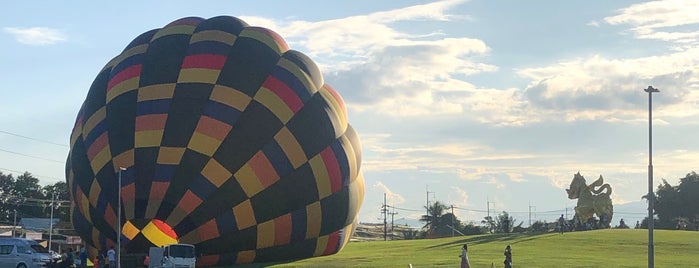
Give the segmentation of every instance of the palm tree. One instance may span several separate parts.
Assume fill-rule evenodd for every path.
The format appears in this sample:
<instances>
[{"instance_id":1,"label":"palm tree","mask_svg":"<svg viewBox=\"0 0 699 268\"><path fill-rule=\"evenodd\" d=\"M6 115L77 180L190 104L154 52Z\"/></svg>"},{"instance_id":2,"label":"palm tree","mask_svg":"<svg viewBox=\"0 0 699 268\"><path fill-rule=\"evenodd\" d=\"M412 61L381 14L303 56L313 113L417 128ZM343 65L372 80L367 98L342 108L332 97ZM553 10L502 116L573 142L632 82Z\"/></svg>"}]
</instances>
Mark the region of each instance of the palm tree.
<instances>
[{"instance_id":1,"label":"palm tree","mask_svg":"<svg viewBox=\"0 0 699 268\"><path fill-rule=\"evenodd\" d=\"M422 215L420 221L426 223L422 228L428 228L431 233L435 228L442 226L442 219L444 212L447 208L447 206L439 201L437 201L427 208L427 206L423 207L428 211L428 215Z\"/></svg>"}]
</instances>

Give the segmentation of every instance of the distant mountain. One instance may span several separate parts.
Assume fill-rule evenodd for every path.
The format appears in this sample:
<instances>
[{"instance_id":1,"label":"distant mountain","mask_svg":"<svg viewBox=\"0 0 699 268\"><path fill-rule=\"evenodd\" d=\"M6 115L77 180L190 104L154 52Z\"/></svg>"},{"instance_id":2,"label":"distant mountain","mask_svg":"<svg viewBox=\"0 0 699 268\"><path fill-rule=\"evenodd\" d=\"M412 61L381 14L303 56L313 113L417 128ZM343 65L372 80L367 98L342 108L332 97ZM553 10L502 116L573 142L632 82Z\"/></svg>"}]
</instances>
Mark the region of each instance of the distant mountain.
<instances>
[{"instance_id":1,"label":"distant mountain","mask_svg":"<svg viewBox=\"0 0 699 268\"><path fill-rule=\"evenodd\" d=\"M640 223L647 216L648 210L648 205L645 200L641 200L622 204L614 204L614 214L612 222L612 226L618 225L620 220L624 219L625 223L633 229L637 221Z\"/></svg>"}]
</instances>

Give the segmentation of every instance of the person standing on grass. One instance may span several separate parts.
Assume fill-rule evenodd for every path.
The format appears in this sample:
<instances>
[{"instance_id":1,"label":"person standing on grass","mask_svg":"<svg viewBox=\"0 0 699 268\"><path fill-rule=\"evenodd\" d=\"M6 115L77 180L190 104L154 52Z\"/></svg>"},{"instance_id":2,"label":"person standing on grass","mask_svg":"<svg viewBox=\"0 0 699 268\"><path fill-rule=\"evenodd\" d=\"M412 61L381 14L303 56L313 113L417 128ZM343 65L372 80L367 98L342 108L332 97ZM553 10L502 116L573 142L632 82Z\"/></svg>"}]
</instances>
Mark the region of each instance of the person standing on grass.
<instances>
[{"instance_id":1,"label":"person standing on grass","mask_svg":"<svg viewBox=\"0 0 699 268\"><path fill-rule=\"evenodd\" d=\"M504 252L505 258L504 262L505 268L512 268L512 258L511 249L510 245L507 245Z\"/></svg>"},{"instance_id":2,"label":"person standing on grass","mask_svg":"<svg viewBox=\"0 0 699 268\"><path fill-rule=\"evenodd\" d=\"M461 268L470 268L470 265L469 260L467 254L467 244L464 244L462 248L462 251L460 256L458 257L461 257Z\"/></svg>"},{"instance_id":3,"label":"person standing on grass","mask_svg":"<svg viewBox=\"0 0 699 268\"><path fill-rule=\"evenodd\" d=\"M562 213L558 220L558 223L559 233L562 234L564 233L565 229L564 229L566 225L565 220L563 216L563 214Z\"/></svg>"}]
</instances>

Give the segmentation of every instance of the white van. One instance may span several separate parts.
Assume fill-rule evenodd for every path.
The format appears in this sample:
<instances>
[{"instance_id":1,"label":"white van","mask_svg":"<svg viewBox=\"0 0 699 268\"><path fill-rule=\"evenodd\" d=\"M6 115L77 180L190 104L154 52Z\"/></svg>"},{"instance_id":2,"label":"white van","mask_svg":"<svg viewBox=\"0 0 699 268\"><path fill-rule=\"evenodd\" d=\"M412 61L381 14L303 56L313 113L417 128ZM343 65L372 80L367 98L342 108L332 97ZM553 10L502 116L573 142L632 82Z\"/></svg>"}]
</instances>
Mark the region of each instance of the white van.
<instances>
[{"instance_id":1,"label":"white van","mask_svg":"<svg viewBox=\"0 0 699 268\"><path fill-rule=\"evenodd\" d=\"M47 267L50 261L50 255L47 249L42 246L35 241L21 238L0 238L0 267L17 268L24 268Z\"/></svg>"}]
</instances>

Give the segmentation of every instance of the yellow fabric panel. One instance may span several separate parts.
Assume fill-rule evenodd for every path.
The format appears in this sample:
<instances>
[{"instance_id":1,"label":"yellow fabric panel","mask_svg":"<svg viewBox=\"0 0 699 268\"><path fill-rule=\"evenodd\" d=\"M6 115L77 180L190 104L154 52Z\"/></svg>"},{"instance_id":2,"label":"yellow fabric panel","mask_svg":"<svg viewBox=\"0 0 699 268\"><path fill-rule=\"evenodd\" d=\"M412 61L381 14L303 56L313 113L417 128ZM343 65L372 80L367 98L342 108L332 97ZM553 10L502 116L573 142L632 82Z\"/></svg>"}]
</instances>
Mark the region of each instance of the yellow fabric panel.
<instances>
[{"instance_id":1,"label":"yellow fabric panel","mask_svg":"<svg viewBox=\"0 0 699 268\"><path fill-rule=\"evenodd\" d=\"M331 185L330 184L330 180L327 169L323 160L320 154L317 155L310 159L309 162L313 172L320 200L328 196L332 193Z\"/></svg>"},{"instance_id":2,"label":"yellow fabric panel","mask_svg":"<svg viewBox=\"0 0 699 268\"><path fill-rule=\"evenodd\" d=\"M359 163L357 163L357 158L355 148L353 148L351 143L345 134L339 138L341 146L342 146L347 158L349 169L349 175L350 183L358 176L359 168Z\"/></svg>"},{"instance_id":3,"label":"yellow fabric panel","mask_svg":"<svg viewBox=\"0 0 699 268\"><path fill-rule=\"evenodd\" d=\"M208 156L211 157L216 151L220 145L222 141L200 133L198 132L194 132L189 142L188 147L193 150Z\"/></svg>"},{"instance_id":4,"label":"yellow fabric panel","mask_svg":"<svg viewBox=\"0 0 699 268\"><path fill-rule=\"evenodd\" d=\"M349 196L350 200L348 202L348 215L353 217L348 217L346 223L347 224L353 223L356 219L362 204L365 192L365 184L364 179L362 174L359 174L355 180L350 183L349 188Z\"/></svg>"},{"instance_id":5,"label":"yellow fabric panel","mask_svg":"<svg viewBox=\"0 0 699 268\"><path fill-rule=\"evenodd\" d=\"M93 170L93 173L96 174L111 160L111 154L109 145L106 145L94 158L90 163Z\"/></svg>"},{"instance_id":6,"label":"yellow fabric panel","mask_svg":"<svg viewBox=\"0 0 699 268\"><path fill-rule=\"evenodd\" d=\"M188 214L188 213L181 208L179 207L175 207L172 211L168 217L164 222L171 226L175 226L181 222Z\"/></svg>"},{"instance_id":7,"label":"yellow fabric panel","mask_svg":"<svg viewBox=\"0 0 699 268\"><path fill-rule=\"evenodd\" d=\"M129 183L131 184L124 185L121 192L122 194L122 206L124 210L124 214L123 216L127 219L134 219L135 217L135 208L136 204L135 195L136 195L135 190L135 183ZM126 192L127 191L128 191L132 194L129 194L134 198L129 198L125 197L128 196ZM123 173L122 176L124 176ZM135 179L137 178L132 178Z\"/></svg>"},{"instance_id":8,"label":"yellow fabric panel","mask_svg":"<svg viewBox=\"0 0 699 268\"><path fill-rule=\"evenodd\" d=\"M129 91L138 89L140 81L140 76L137 76L123 81L115 85L107 92L106 97L106 102L108 103L112 101L112 100L120 95L125 93Z\"/></svg>"},{"instance_id":9,"label":"yellow fabric panel","mask_svg":"<svg viewBox=\"0 0 699 268\"><path fill-rule=\"evenodd\" d=\"M91 236L94 245L100 245L100 238L99 240L100 234L101 232L97 229L93 227L92 230L92 238Z\"/></svg>"},{"instance_id":10,"label":"yellow fabric panel","mask_svg":"<svg viewBox=\"0 0 699 268\"><path fill-rule=\"evenodd\" d=\"M251 197L260 192L263 188L263 186L259 180L257 176L249 164L246 164L238 170L234 176L245 192L247 197Z\"/></svg>"},{"instance_id":11,"label":"yellow fabric panel","mask_svg":"<svg viewBox=\"0 0 699 268\"><path fill-rule=\"evenodd\" d=\"M329 107L332 111L332 113L327 113L331 116L335 116L335 120L331 120L333 123L333 127L335 131L335 137L338 137L343 134L347 130L348 121L346 113L338 101L333 94L328 91L324 86L318 91L328 104Z\"/></svg>"},{"instance_id":12,"label":"yellow fabric panel","mask_svg":"<svg viewBox=\"0 0 699 268\"><path fill-rule=\"evenodd\" d=\"M252 263L254 260L256 256L256 251L254 250L248 250L246 251L239 251L236 258L236 263L239 264L245 264Z\"/></svg>"},{"instance_id":13,"label":"yellow fabric panel","mask_svg":"<svg viewBox=\"0 0 699 268\"><path fill-rule=\"evenodd\" d=\"M284 42L284 40L276 40L266 33L261 32L246 28L239 33L240 37L248 37L265 44L272 49L279 55L286 50L285 48L286 44L284 43L281 44L277 42Z\"/></svg>"},{"instance_id":14,"label":"yellow fabric panel","mask_svg":"<svg viewBox=\"0 0 699 268\"><path fill-rule=\"evenodd\" d=\"M172 99L174 94L174 90L176 85L175 83L170 83L168 84L158 84L139 88L137 99L138 102L146 101L151 100L168 99Z\"/></svg>"},{"instance_id":15,"label":"yellow fabric panel","mask_svg":"<svg viewBox=\"0 0 699 268\"><path fill-rule=\"evenodd\" d=\"M215 84L218 79L219 75L221 71L216 69L196 68L189 68L185 69L181 69L178 78L178 83L190 83L188 82L196 83L200 83Z\"/></svg>"},{"instance_id":16,"label":"yellow fabric panel","mask_svg":"<svg viewBox=\"0 0 699 268\"><path fill-rule=\"evenodd\" d=\"M158 164L165 164L174 165L179 164L186 149L185 148L177 147L160 147L158 156L157 161Z\"/></svg>"},{"instance_id":17,"label":"yellow fabric panel","mask_svg":"<svg viewBox=\"0 0 699 268\"><path fill-rule=\"evenodd\" d=\"M84 194L79 197L79 202L81 202L81 212L84 216L88 222L92 222L92 220L89 212L90 206L90 200Z\"/></svg>"},{"instance_id":18,"label":"yellow fabric panel","mask_svg":"<svg viewBox=\"0 0 699 268\"><path fill-rule=\"evenodd\" d=\"M141 232L146 238L156 246L160 247L167 244L172 244L177 243L176 239L169 236L164 233L154 224L151 222L146 225Z\"/></svg>"},{"instance_id":19,"label":"yellow fabric panel","mask_svg":"<svg viewBox=\"0 0 699 268\"><path fill-rule=\"evenodd\" d=\"M291 132L284 126L275 136L274 138L279 144L281 148L289 159L294 169L296 169L303 164L307 162L305 152Z\"/></svg>"},{"instance_id":20,"label":"yellow fabric panel","mask_svg":"<svg viewBox=\"0 0 699 268\"><path fill-rule=\"evenodd\" d=\"M314 238L319 236L321 227L322 211L321 206L319 200L313 203L306 206L307 220L307 224L306 239Z\"/></svg>"},{"instance_id":21,"label":"yellow fabric panel","mask_svg":"<svg viewBox=\"0 0 699 268\"><path fill-rule=\"evenodd\" d=\"M122 230L122 235L126 236L129 240L131 240L137 235L140 233L140 230L131 223L131 221L128 221L123 225Z\"/></svg>"},{"instance_id":22,"label":"yellow fabric panel","mask_svg":"<svg viewBox=\"0 0 699 268\"><path fill-rule=\"evenodd\" d=\"M123 52L119 55L108 62L102 70L102 71L113 68L116 64L121 62L125 59L138 54L142 54L146 52L148 48L148 44L143 44L131 48Z\"/></svg>"},{"instance_id":23,"label":"yellow fabric panel","mask_svg":"<svg viewBox=\"0 0 699 268\"><path fill-rule=\"evenodd\" d=\"M88 118L84 123L82 131L83 137L87 137L90 132L94 129L96 125L104 120L106 116L106 106L103 106Z\"/></svg>"},{"instance_id":24,"label":"yellow fabric panel","mask_svg":"<svg viewBox=\"0 0 699 268\"><path fill-rule=\"evenodd\" d=\"M236 89L220 85L215 85L210 97L210 99L237 109L239 111L243 111L247 106L250 102L252 98Z\"/></svg>"},{"instance_id":25,"label":"yellow fabric panel","mask_svg":"<svg viewBox=\"0 0 699 268\"><path fill-rule=\"evenodd\" d=\"M145 218L151 218L149 219L155 218L162 202L162 200L158 199L157 200L151 199L149 199L148 202L145 213Z\"/></svg>"},{"instance_id":26,"label":"yellow fabric panel","mask_svg":"<svg viewBox=\"0 0 699 268\"><path fill-rule=\"evenodd\" d=\"M327 246L329 238L330 237L326 235L326 236L319 237L317 238L316 247L314 254L314 256L321 256L324 252Z\"/></svg>"},{"instance_id":27,"label":"yellow fabric panel","mask_svg":"<svg viewBox=\"0 0 699 268\"><path fill-rule=\"evenodd\" d=\"M149 130L145 131L141 131L135 132L134 148L138 148L151 147L155 147L160 146L163 135L163 130Z\"/></svg>"},{"instance_id":28,"label":"yellow fabric panel","mask_svg":"<svg viewBox=\"0 0 699 268\"><path fill-rule=\"evenodd\" d=\"M285 58L281 58L277 64L277 65L282 67L288 71L294 74L298 79L304 86L307 91L312 95L316 93L318 86L314 85L313 80L309 76L309 75L304 72L294 63Z\"/></svg>"},{"instance_id":29,"label":"yellow fabric panel","mask_svg":"<svg viewBox=\"0 0 699 268\"><path fill-rule=\"evenodd\" d=\"M115 173L118 173L120 168L127 168L127 169L133 166L135 162L134 149L130 149L113 158L112 161Z\"/></svg>"},{"instance_id":30,"label":"yellow fabric panel","mask_svg":"<svg viewBox=\"0 0 699 268\"><path fill-rule=\"evenodd\" d=\"M273 92L265 87L261 87L255 95L254 99L263 105L273 113L282 123L286 123L293 116L293 112L282 99Z\"/></svg>"},{"instance_id":31,"label":"yellow fabric panel","mask_svg":"<svg viewBox=\"0 0 699 268\"><path fill-rule=\"evenodd\" d=\"M202 171L202 175L207 178L210 182L219 187L229 179L233 174L229 171L218 162L212 158L205 166Z\"/></svg>"},{"instance_id":32,"label":"yellow fabric panel","mask_svg":"<svg viewBox=\"0 0 699 268\"><path fill-rule=\"evenodd\" d=\"M92 183L90 189L89 196L93 197L89 199L90 204L94 207L97 207L97 204L100 192L101 192L101 187L97 181L96 178L93 178Z\"/></svg>"},{"instance_id":33,"label":"yellow fabric panel","mask_svg":"<svg viewBox=\"0 0 699 268\"><path fill-rule=\"evenodd\" d=\"M274 246L275 234L275 228L274 219L266 222L258 224L257 227L257 249L266 248Z\"/></svg>"},{"instance_id":34,"label":"yellow fabric panel","mask_svg":"<svg viewBox=\"0 0 699 268\"><path fill-rule=\"evenodd\" d=\"M190 35L194 32L195 28L195 26L189 25L175 25L173 26L165 27L160 30L152 37L151 41L152 43L154 39L155 40L164 36L176 34L181 34Z\"/></svg>"},{"instance_id":35,"label":"yellow fabric panel","mask_svg":"<svg viewBox=\"0 0 699 268\"><path fill-rule=\"evenodd\" d=\"M194 33L190 39L190 44L202 41L216 41L230 45L234 45L233 44L238 36L222 31L216 30L207 30Z\"/></svg>"},{"instance_id":36,"label":"yellow fabric panel","mask_svg":"<svg viewBox=\"0 0 699 268\"><path fill-rule=\"evenodd\" d=\"M353 234L353 230L355 230L355 227L353 223L352 225L345 227L342 233L341 234L343 235L342 240L342 242L338 249L338 253L342 248L344 248L346 244L350 241L351 237Z\"/></svg>"},{"instance_id":37,"label":"yellow fabric panel","mask_svg":"<svg viewBox=\"0 0 699 268\"><path fill-rule=\"evenodd\" d=\"M70 148L72 149L75 144L77 140L82 134L84 126L80 126L76 125L76 126L71 134L70 139Z\"/></svg>"},{"instance_id":38,"label":"yellow fabric panel","mask_svg":"<svg viewBox=\"0 0 699 268\"><path fill-rule=\"evenodd\" d=\"M242 230L257 224L252 206L250 200L247 200L237 205L233 209L233 211L237 225L239 230Z\"/></svg>"}]
</instances>

